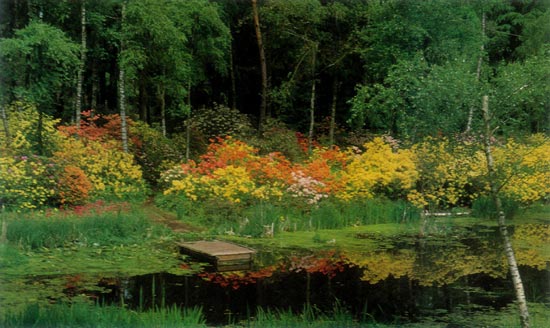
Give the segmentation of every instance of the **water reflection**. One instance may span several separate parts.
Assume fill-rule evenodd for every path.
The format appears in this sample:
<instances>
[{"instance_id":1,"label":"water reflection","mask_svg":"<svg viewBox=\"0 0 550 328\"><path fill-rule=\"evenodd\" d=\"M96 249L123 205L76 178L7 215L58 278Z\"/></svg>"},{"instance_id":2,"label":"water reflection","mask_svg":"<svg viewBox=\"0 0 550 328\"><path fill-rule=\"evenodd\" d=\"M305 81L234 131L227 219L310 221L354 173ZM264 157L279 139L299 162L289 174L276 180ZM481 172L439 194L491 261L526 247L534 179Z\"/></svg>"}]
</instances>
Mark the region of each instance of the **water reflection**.
<instances>
[{"instance_id":1,"label":"water reflection","mask_svg":"<svg viewBox=\"0 0 550 328\"><path fill-rule=\"evenodd\" d=\"M358 318L365 314L379 322L413 322L425 317L457 312L469 313L480 310L498 310L513 302L514 294L496 230L484 227L481 233L474 228L449 233L444 236L410 236L405 240L403 236L390 242L392 246L369 252L358 252L348 253L337 250L312 254L279 254L265 253L261 259L264 266L253 271L220 273L208 272L185 276L162 273L133 277L117 285L111 285L113 292L105 296L107 300L116 301L122 299L131 306L137 308L147 308L161 305L202 306L209 322L215 325L248 318L258 306L273 309L291 309L297 312L302 310L306 303L329 313L335 302L339 302ZM526 225L515 229L514 237L518 260L528 300L532 302L550 302L550 255L547 251L550 240L550 225ZM270 259L274 261L268 265L264 264Z\"/></svg>"}]
</instances>

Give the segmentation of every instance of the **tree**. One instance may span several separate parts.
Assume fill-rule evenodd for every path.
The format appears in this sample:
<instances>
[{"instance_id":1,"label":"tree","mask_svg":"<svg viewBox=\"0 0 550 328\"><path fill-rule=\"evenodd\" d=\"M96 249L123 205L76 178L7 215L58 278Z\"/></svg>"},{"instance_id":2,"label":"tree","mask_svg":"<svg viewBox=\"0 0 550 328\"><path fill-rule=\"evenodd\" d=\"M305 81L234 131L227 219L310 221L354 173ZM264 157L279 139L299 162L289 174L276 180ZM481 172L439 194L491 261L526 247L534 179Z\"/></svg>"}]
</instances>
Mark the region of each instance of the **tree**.
<instances>
[{"instance_id":1,"label":"tree","mask_svg":"<svg viewBox=\"0 0 550 328\"><path fill-rule=\"evenodd\" d=\"M3 82L9 91L8 99L24 99L37 105L39 115L38 128L38 153L42 154L43 149L41 141L42 124L40 119L43 113L52 113L56 106L61 106L58 100L63 99L62 91L74 81L73 73L78 64L78 46L73 42L60 30L50 25L35 21L31 21L26 27L16 32L14 38L0 39L0 55L5 74Z\"/></svg>"},{"instance_id":2,"label":"tree","mask_svg":"<svg viewBox=\"0 0 550 328\"><path fill-rule=\"evenodd\" d=\"M262 86L261 97L261 101L259 115L259 123L258 127L260 132L262 131L262 125L266 117L267 107L268 80L267 73L267 69L266 58L262 36L259 18L259 13L257 5L257 0L251 0L255 32L259 51L260 64L261 70L261 82Z\"/></svg>"},{"instance_id":3,"label":"tree","mask_svg":"<svg viewBox=\"0 0 550 328\"><path fill-rule=\"evenodd\" d=\"M517 299L521 324L523 328L527 328L530 326L529 321L529 314L523 286L511 241L507 230L504 212L501 199L499 195L499 191L503 186L498 184L491 147L491 142L493 135L493 129L491 123L492 119L492 115L489 110L489 96L483 96L482 112L485 131L484 132L484 145L490 190L490 194L493 200L498 217L498 224L500 233L503 239L504 248Z\"/></svg>"},{"instance_id":4,"label":"tree","mask_svg":"<svg viewBox=\"0 0 550 328\"><path fill-rule=\"evenodd\" d=\"M126 113L126 98L125 75L125 70L122 61L122 55L124 48L124 40L121 40L121 44L120 46L121 50L119 56L119 81L118 85L119 93L119 108L121 120L121 135L123 150L127 154L129 149L128 144L128 131ZM121 18L122 24L124 23L126 8L126 3L123 1L121 11Z\"/></svg>"},{"instance_id":5,"label":"tree","mask_svg":"<svg viewBox=\"0 0 550 328\"><path fill-rule=\"evenodd\" d=\"M80 57L80 62L78 66L77 86L76 95L76 99L75 118L77 129L81 128L80 126L82 99L83 77L86 60L86 53L87 49L86 40L86 4L85 0L83 0L81 4L81 34Z\"/></svg>"}]
</instances>

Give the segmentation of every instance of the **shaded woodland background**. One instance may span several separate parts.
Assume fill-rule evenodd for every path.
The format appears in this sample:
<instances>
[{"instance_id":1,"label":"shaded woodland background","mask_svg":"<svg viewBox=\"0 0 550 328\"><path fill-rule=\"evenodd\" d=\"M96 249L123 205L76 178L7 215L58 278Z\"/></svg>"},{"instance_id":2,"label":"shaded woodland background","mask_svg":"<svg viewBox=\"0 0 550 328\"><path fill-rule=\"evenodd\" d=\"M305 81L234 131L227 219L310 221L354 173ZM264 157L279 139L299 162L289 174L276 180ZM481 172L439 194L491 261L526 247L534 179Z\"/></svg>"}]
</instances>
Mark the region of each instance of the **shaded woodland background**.
<instances>
[{"instance_id":1,"label":"shaded woodland background","mask_svg":"<svg viewBox=\"0 0 550 328\"><path fill-rule=\"evenodd\" d=\"M190 117L196 121L192 127L202 129L208 135L266 130L265 126L280 124L326 143L350 143L354 137L368 133L388 133L397 137L414 139L428 135L450 135L471 130L480 116L481 94L489 94L494 101L492 107L501 118L504 133L522 134L550 131L550 25L550 1L316 1L258 1L256 5L266 64L266 83L263 91L258 40L253 17L253 1L224 1L88 0L82 1L2 0L0 54L2 59L1 102L3 109L17 99L37 104L39 111L72 123L80 111L91 110L95 113L110 114L120 112L120 83L124 81L128 116L163 130L169 136L184 132Z\"/></svg>"}]
</instances>

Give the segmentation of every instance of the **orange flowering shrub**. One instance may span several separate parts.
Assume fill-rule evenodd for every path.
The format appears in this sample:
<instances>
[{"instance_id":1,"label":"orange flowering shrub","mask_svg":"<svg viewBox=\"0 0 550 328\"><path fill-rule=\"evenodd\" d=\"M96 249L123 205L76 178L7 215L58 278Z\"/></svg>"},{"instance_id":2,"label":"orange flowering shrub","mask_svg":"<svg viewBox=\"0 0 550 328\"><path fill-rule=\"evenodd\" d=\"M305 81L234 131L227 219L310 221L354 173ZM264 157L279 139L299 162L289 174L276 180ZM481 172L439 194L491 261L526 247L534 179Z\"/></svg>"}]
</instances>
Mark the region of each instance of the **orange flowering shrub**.
<instances>
[{"instance_id":1,"label":"orange flowering shrub","mask_svg":"<svg viewBox=\"0 0 550 328\"><path fill-rule=\"evenodd\" d=\"M83 111L81 114L82 118L80 124L80 130L74 125L63 125L58 127L58 129L64 136L77 136L82 139L107 143L114 141L118 141L118 147L121 147L121 117L117 114L112 114L108 115L96 114L92 116L92 111ZM133 121L127 117L127 123L129 127L133 126Z\"/></svg>"},{"instance_id":2,"label":"orange flowering shrub","mask_svg":"<svg viewBox=\"0 0 550 328\"><path fill-rule=\"evenodd\" d=\"M161 178L168 186L164 194L183 194L188 198L192 200L211 198L222 198L234 203L238 203L245 197L250 196L260 198L270 198L282 195L278 185L275 166L281 168L285 162L277 155L272 156L273 162L259 156L256 148L252 147L241 141L228 137L215 139L209 146L207 153L201 157L201 161L197 164L194 160L164 172Z\"/></svg>"},{"instance_id":3,"label":"orange flowering shrub","mask_svg":"<svg viewBox=\"0 0 550 328\"><path fill-rule=\"evenodd\" d=\"M61 173L57 182L57 186L61 205L82 205L87 201L92 185L83 170L78 167L70 165L68 165L63 168L63 172Z\"/></svg>"}]
</instances>

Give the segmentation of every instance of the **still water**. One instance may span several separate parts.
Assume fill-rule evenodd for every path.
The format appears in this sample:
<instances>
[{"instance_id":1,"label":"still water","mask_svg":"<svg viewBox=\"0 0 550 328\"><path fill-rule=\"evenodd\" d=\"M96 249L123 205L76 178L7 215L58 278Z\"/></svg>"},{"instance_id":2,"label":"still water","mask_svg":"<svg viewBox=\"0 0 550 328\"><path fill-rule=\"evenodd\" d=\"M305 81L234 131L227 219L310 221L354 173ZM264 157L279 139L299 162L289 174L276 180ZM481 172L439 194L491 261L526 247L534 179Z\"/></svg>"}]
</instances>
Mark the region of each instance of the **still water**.
<instances>
[{"instance_id":1,"label":"still water","mask_svg":"<svg viewBox=\"0 0 550 328\"><path fill-rule=\"evenodd\" d=\"M308 305L329 314L336 305L347 310L359 320L367 319L381 323L397 324L422 321L427 319L444 321L449 314L458 314L464 317L479 311L497 312L511 305L515 297L496 228L489 228L480 226L429 236L402 236L384 240L376 250L367 252L356 251L348 252L338 249L320 252L282 252L276 255L270 249L261 249L257 256L254 270L246 272L232 272L220 273L205 271L187 275L159 273L123 278L104 279L99 285L111 291L100 296L107 302L123 302L129 307L143 309L164 305L201 306L210 324L217 325L237 322L253 316L258 307L274 310L291 310L298 313ZM550 224L527 224L511 230L516 248L516 253L528 301L550 306L550 264L547 253L550 234ZM358 234L356 238L373 240L380 236ZM182 263L183 269L192 263Z\"/></svg>"}]
</instances>

